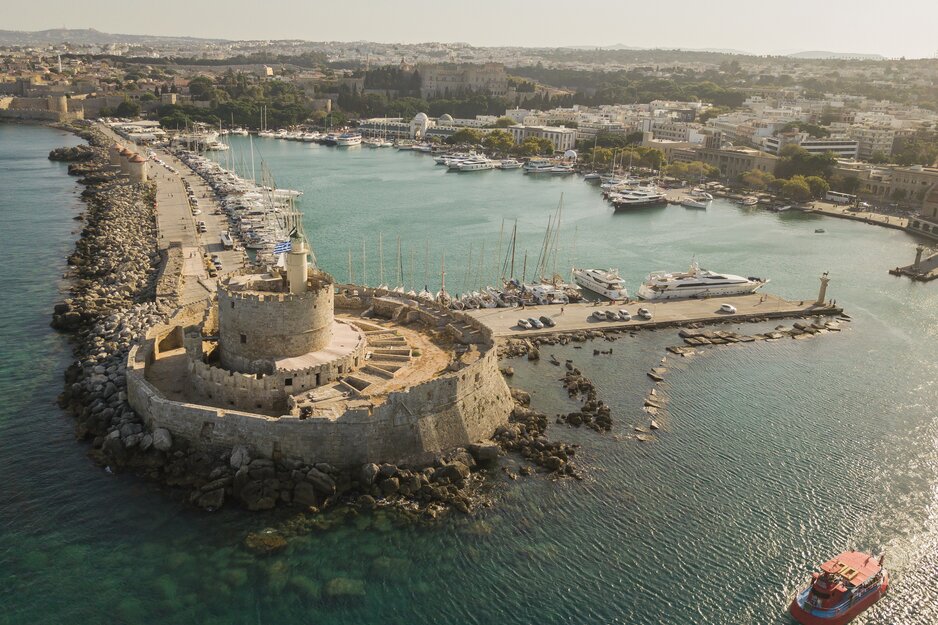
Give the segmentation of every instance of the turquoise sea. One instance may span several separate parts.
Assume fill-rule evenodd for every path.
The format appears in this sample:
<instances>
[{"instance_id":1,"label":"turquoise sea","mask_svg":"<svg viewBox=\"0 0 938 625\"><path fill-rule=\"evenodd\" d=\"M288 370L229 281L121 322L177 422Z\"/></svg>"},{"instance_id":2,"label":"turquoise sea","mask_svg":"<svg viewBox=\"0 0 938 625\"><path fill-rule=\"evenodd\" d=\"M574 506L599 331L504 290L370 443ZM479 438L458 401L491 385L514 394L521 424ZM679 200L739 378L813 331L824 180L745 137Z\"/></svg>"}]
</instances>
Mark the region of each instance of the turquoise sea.
<instances>
[{"instance_id":1,"label":"turquoise sea","mask_svg":"<svg viewBox=\"0 0 938 625\"><path fill-rule=\"evenodd\" d=\"M574 359L613 409L614 429L610 435L552 425L551 437L578 443L584 482L495 478L496 505L471 517L454 517L429 528L401 527L383 513L333 520L292 540L286 551L259 559L241 547L246 532L285 523L290 511L261 516L227 509L213 515L192 509L171 491L128 475L111 475L93 466L72 434L73 422L54 405L70 352L67 340L47 327L52 305L61 295L61 275L77 229L78 187L62 165L46 160L49 149L78 141L58 131L32 126L0 125L0 592L0 623L462 623L784 624L787 599L814 564L847 547L886 551L894 585L889 596L859 622L893 625L938 622L938 364L938 288L888 276L886 269L912 260L915 241L906 234L851 222L748 210L718 200L707 212L671 207L616 216L595 189L577 178L538 180L515 171L447 174L428 157L389 150L349 149L264 140L253 143L281 186L301 189L307 229L322 267L346 280L351 250L354 277L362 279L362 240L366 243L366 280L379 283L378 236L383 239L384 281L392 285L402 264L406 285L437 287L444 251L447 289L457 293L494 278L499 235L518 221L519 263L526 248L532 268L550 215L565 198L557 265L563 274L571 263L619 267L633 290L647 271L684 267L694 255L707 268L772 278L769 291L797 299L814 297L820 272L831 271L830 295L854 317L843 332L813 339L719 348L692 359L668 359L668 414L654 443L627 439L633 425L644 423L640 402L652 384L644 374L677 339L674 331L658 331L595 346L614 353L593 357L592 345L543 348L542 354ZM533 392L535 405L553 415L569 406L556 369L543 358L539 363L516 362L514 383ZM321 591L335 577L361 581L362 596L328 601ZM237 137L232 151L217 158L250 161Z\"/></svg>"}]
</instances>

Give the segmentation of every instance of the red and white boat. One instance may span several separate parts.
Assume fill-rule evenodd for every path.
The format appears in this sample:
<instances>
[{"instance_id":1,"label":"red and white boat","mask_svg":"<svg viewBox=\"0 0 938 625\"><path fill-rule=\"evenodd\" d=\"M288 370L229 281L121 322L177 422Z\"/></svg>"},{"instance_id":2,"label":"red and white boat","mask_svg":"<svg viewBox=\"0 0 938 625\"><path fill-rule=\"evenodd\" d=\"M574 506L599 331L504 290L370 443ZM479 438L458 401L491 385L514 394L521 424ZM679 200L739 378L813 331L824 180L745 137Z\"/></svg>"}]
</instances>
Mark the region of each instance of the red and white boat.
<instances>
[{"instance_id":1,"label":"red and white boat","mask_svg":"<svg viewBox=\"0 0 938 625\"><path fill-rule=\"evenodd\" d=\"M888 572L883 566L884 556L875 557L870 554L857 551L847 551L826 562L812 574L811 585L797 594L790 605L789 610L794 619L804 625L843 625L849 622L877 602L887 591L889 585Z\"/></svg>"}]
</instances>

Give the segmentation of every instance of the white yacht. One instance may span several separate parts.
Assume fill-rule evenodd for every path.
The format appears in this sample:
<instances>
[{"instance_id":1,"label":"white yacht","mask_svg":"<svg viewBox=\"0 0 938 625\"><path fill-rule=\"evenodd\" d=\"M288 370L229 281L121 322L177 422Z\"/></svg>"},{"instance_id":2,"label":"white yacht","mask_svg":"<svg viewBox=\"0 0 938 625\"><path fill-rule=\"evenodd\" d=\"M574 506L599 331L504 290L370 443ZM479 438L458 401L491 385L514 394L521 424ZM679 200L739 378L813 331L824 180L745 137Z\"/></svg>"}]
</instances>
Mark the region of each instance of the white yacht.
<instances>
[{"instance_id":1,"label":"white yacht","mask_svg":"<svg viewBox=\"0 0 938 625\"><path fill-rule=\"evenodd\" d=\"M640 187L635 189L609 195L616 212L654 206L663 206L667 204L667 198L664 192L656 187Z\"/></svg>"},{"instance_id":2,"label":"white yacht","mask_svg":"<svg viewBox=\"0 0 938 625\"><path fill-rule=\"evenodd\" d=\"M495 166L499 169L507 170L510 169L516 169L521 168L523 164L519 161L515 159L503 159Z\"/></svg>"},{"instance_id":3,"label":"white yacht","mask_svg":"<svg viewBox=\"0 0 938 625\"><path fill-rule=\"evenodd\" d=\"M551 167L548 171L551 175L570 175L576 173L574 167L571 165L559 164Z\"/></svg>"},{"instance_id":4,"label":"white yacht","mask_svg":"<svg viewBox=\"0 0 938 625\"><path fill-rule=\"evenodd\" d=\"M687 272L653 272L648 275L638 291L638 297L647 300L654 300L688 298L699 298L751 294L766 284L769 280L755 277L743 277L735 275L718 273L700 268L695 259Z\"/></svg>"},{"instance_id":5,"label":"white yacht","mask_svg":"<svg viewBox=\"0 0 938 625\"><path fill-rule=\"evenodd\" d=\"M336 138L336 145L340 147L347 147L361 145L362 141L362 135L355 133L343 133Z\"/></svg>"},{"instance_id":6,"label":"white yacht","mask_svg":"<svg viewBox=\"0 0 938 625\"><path fill-rule=\"evenodd\" d=\"M554 166L554 163L546 159L532 159L523 165L524 173L528 174L549 173Z\"/></svg>"},{"instance_id":7,"label":"white yacht","mask_svg":"<svg viewBox=\"0 0 938 625\"><path fill-rule=\"evenodd\" d=\"M612 300L628 299L628 295L624 280L619 276L618 269L610 269L606 270L573 268L574 281L580 286Z\"/></svg>"},{"instance_id":8,"label":"white yacht","mask_svg":"<svg viewBox=\"0 0 938 625\"><path fill-rule=\"evenodd\" d=\"M456 161L449 165L449 169L464 172L490 170L495 168L495 162L485 158L477 158L475 159L467 159L459 161Z\"/></svg>"}]
</instances>

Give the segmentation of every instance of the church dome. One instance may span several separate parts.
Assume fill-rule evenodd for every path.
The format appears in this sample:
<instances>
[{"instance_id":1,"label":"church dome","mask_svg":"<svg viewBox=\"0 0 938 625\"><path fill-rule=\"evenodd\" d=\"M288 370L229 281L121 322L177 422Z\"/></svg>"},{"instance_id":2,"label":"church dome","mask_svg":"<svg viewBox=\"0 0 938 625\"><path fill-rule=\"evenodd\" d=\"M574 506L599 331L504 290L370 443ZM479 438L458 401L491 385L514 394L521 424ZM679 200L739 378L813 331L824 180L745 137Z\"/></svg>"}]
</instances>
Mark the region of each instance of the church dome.
<instances>
[{"instance_id":1,"label":"church dome","mask_svg":"<svg viewBox=\"0 0 938 625\"><path fill-rule=\"evenodd\" d=\"M442 123L452 123L454 120L452 116L448 114L444 114L439 117L439 122Z\"/></svg>"}]
</instances>

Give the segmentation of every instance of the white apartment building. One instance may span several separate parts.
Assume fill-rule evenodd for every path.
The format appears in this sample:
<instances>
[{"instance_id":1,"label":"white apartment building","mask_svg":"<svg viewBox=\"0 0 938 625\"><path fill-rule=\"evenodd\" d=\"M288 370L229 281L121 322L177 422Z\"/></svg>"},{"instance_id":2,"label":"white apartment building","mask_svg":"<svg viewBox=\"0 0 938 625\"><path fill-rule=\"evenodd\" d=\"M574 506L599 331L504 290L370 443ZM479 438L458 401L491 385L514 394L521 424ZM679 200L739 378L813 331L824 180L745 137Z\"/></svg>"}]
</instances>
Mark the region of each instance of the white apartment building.
<instances>
[{"instance_id":1,"label":"white apartment building","mask_svg":"<svg viewBox=\"0 0 938 625\"><path fill-rule=\"evenodd\" d=\"M831 151L837 158L849 159L856 159L858 151L858 142L852 139L831 137L820 139L809 138L808 133L792 132L764 138L759 149L778 156L784 147L794 144L813 154L823 154Z\"/></svg>"},{"instance_id":2,"label":"white apartment building","mask_svg":"<svg viewBox=\"0 0 938 625\"><path fill-rule=\"evenodd\" d=\"M542 138L551 141L556 151L566 151L575 147L577 138L577 130L561 126L557 127L547 126L526 126L521 124L517 124L508 128L511 133L516 144L523 143L524 140L530 137Z\"/></svg>"},{"instance_id":3,"label":"white apartment building","mask_svg":"<svg viewBox=\"0 0 938 625\"><path fill-rule=\"evenodd\" d=\"M888 156L892 155L897 134L897 129L889 126L873 125L858 125L851 126L847 130L847 135L858 142L858 157L864 159L870 159L873 155L878 153Z\"/></svg>"}]
</instances>

